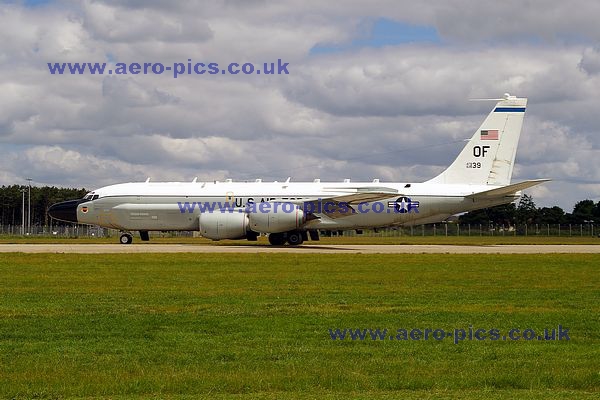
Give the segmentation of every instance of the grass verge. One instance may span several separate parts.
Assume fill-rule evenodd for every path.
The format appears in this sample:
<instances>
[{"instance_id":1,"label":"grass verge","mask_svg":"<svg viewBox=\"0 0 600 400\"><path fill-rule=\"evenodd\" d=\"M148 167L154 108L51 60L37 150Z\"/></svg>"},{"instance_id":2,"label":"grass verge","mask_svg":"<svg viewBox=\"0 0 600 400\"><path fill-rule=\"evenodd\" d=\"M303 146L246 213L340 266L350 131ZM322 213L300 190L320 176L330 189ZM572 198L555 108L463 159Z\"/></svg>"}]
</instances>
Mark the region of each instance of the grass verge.
<instances>
[{"instance_id":1,"label":"grass verge","mask_svg":"<svg viewBox=\"0 0 600 400\"><path fill-rule=\"evenodd\" d=\"M600 390L600 273L600 255L400 255L168 254L77 255L73 254L0 254L0 398L134 397L181 398L212 397L275 398L317 397L330 398L445 398L595 398ZM451 341L331 340L329 328L380 328L395 333L398 328L498 329L504 333L513 328L542 330L560 325L569 329L571 341L463 341L456 345Z\"/></svg>"}]
</instances>

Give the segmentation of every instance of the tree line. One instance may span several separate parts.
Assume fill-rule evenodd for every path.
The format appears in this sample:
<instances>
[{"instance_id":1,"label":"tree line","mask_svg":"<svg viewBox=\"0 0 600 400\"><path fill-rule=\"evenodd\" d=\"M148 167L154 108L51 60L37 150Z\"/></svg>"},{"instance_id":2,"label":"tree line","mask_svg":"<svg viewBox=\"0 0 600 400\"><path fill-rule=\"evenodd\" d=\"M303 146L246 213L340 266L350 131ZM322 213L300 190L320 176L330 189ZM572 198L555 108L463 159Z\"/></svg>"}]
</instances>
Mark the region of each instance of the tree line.
<instances>
[{"instance_id":1,"label":"tree line","mask_svg":"<svg viewBox=\"0 0 600 400\"><path fill-rule=\"evenodd\" d=\"M53 186L37 187L31 186L31 225L50 225L50 219L46 210L53 204L62 201L81 198L88 192L86 189L58 188ZM0 225L21 225L23 216L22 191L25 191L25 222L27 225L27 214L29 194L29 187L25 185L18 185L4 186L0 187Z\"/></svg>"},{"instance_id":2,"label":"tree line","mask_svg":"<svg viewBox=\"0 0 600 400\"><path fill-rule=\"evenodd\" d=\"M469 212L459 217L459 223L464 224L488 224L492 223L496 225L511 226L529 224L575 224L600 223L600 201L596 203L589 199L578 201L571 212L565 212L560 206L546 207L538 208L530 195L523 194L518 203L519 204L512 203Z\"/></svg>"},{"instance_id":3,"label":"tree line","mask_svg":"<svg viewBox=\"0 0 600 400\"><path fill-rule=\"evenodd\" d=\"M469 212L459 217L459 224L491 224L509 226L528 224L583 224L592 222L600 223L600 200L597 204L588 199L577 202L570 214L558 206L537 208L531 196L524 194L517 204L513 203ZM89 191L85 189L67 188L60 188L52 186L31 187L31 225L49 225L50 221L47 211L50 205L62 201L82 198ZM0 187L0 225L20 225L22 220L22 191L25 190L25 212L27 213L28 192L29 186L18 185L4 186Z\"/></svg>"}]
</instances>

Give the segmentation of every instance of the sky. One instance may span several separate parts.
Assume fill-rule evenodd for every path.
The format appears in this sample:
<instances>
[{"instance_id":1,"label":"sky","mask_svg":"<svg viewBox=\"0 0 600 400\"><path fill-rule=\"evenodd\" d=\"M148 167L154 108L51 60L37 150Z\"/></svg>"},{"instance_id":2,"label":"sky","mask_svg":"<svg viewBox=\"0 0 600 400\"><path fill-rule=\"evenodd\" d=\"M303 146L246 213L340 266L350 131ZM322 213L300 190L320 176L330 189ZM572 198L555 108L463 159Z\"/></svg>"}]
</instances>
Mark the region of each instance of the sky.
<instances>
[{"instance_id":1,"label":"sky","mask_svg":"<svg viewBox=\"0 0 600 400\"><path fill-rule=\"evenodd\" d=\"M153 0L0 0L0 185L25 184L30 177L35 185L94 188L116 183L150 179L154 181L233 180L341 180L419 182L432 178L451 163L494 105L468 99L501 97L505 93L530 98L512 181L550 177L552 182L528 190L538 207L558 205L570 212L578 199L600 200L600 3L587 1L474 1L458 0L418 2L398 0L361 2L235 0L174 2ZM174 78L171 74L51 75L46 63L99 62L115 68L116 63L185 63L189 60L226 66L230 63L288 63L289 74L185 75Z\"/></svg>"}]
</instances>

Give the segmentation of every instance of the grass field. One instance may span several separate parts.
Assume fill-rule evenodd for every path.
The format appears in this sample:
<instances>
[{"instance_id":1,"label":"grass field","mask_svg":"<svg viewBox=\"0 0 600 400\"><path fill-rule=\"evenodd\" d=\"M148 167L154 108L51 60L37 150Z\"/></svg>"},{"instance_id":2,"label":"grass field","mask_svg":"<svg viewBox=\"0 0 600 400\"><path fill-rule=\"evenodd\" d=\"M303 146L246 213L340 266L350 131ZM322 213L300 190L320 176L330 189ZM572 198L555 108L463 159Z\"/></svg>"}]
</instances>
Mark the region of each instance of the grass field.
<instances>
[{"instance_id":1,"label":"grass field","mask_svg":"<svg viewBox=\"0 0 600 400\"><path fill-rule=\"evenodd\" d=\"M599 398L600 392L600 255L417 255L145 254L110 255L0 254L0 398L43 398L95 397L104 398L461 398L487 399L506 398ZM570 341L464 341L454 345L452 340L404 341L332 341L328 328L386 328L395 333L397 328L498 329L505 334L511 328L544 330L560 324L569 329Z\"/></svg>"}]
</instances>

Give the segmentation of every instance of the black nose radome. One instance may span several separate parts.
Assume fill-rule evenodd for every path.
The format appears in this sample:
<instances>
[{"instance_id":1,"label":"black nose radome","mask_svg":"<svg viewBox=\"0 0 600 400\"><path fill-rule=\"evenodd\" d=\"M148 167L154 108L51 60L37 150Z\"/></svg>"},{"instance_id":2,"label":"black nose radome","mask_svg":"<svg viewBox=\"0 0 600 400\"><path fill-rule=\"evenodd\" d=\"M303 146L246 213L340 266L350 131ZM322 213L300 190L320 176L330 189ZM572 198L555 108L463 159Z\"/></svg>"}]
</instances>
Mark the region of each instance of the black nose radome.
<instances>
[{"instance_id":1,"label":"black nose radome","mask_svg":"<svg viewBox=\"0 0 600 400\"><path fill-rule=\"evenodd\" d=\"M77 208L80 203L87 201L88 200L77 199L79 200L73 200L57 203L53 205L48 209L48 213L52 218L63 221L70 222L77 222Z\"/></svg>"}]
</instances>

